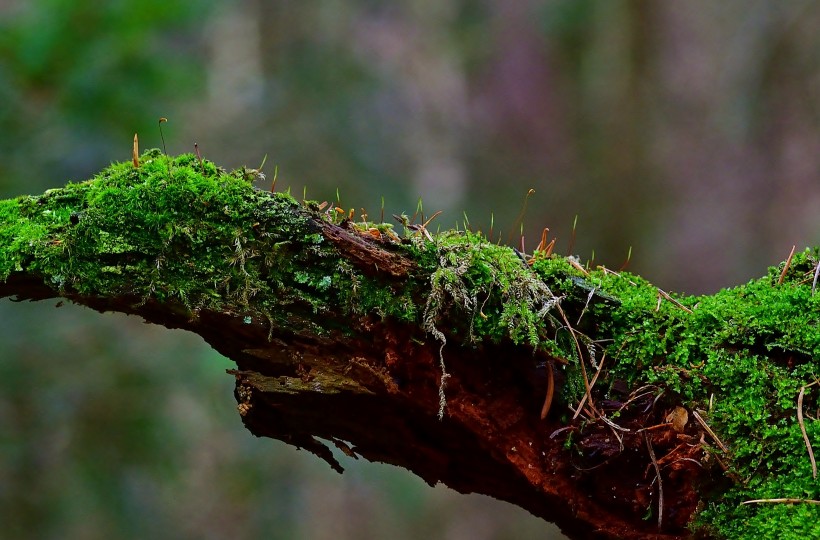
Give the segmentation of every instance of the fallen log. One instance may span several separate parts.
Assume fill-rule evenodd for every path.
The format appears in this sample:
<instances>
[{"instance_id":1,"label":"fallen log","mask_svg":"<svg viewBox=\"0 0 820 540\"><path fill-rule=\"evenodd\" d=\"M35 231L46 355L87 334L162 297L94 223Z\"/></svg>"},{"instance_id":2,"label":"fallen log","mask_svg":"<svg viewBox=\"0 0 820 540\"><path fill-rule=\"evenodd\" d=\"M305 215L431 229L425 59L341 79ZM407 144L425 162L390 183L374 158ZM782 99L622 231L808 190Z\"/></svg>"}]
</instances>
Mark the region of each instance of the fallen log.
<instances>
[{"instance_id":1,"label":"fallen log","mask_svg":"<svg viewBox=\"0 0 820 540\"><path fill-rule=\"evenodd\" d=\"M313 453L341 472L330 444L348 455L405 467L432 485L440 481L462 493L477 492L508 501L560 526L570 538L679 538L692 536L758 537L771 529L803 537L818 536L820 509L812 444L820 434L817 419L818 298L814 294L820 258L816 249L801 251L759 280L706 297L674 296L636 276L553 255L545 238L532 255L500 246L475 231L449 231L432 235L423 223L403 218L403 230L358 219L332 204L296 200L289 195L255 189L250 181L261 173L247 169L228 172L191 154L170 159L154 149L127 163L114 164L89 181L0 202L0 297L37 300L58 297L98 310L124 312L167 327L189 329L234 362L235 396L242 422L254 435L275 438Z\"/></svg>"}]
</instances>

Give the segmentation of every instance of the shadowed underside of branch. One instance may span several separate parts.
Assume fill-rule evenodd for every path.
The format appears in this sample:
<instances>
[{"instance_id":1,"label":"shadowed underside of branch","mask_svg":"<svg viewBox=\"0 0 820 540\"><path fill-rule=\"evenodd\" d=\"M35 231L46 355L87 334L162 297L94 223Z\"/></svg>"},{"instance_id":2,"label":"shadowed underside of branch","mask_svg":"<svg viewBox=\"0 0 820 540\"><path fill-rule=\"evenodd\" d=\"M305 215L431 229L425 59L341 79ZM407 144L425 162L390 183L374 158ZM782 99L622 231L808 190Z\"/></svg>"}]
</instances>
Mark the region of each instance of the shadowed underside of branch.
<instances>
[{"instance_id":1,"label":"shadowed underside of branch","mask_svg":"<svg viewBox=\"0 0 820 540\"><path fill-rule=\"evenodd\" d=\"M752 537L771 525L812 535L817 509L810 504L739 504L749 499L817 499L804 438L819 435L813 416L797 419L794 398L817 374L812 358L820 350L811 280L818 258L809 249L759 281L706 298L676 298L636 277L586 267L540 250L529 256L491 243L474 233L447 232L433 237L416 224L394 233L388 225L346 220L335 207L252 189L248 169L228 173L191 155L170 160L154 150L142 156L139 169L130 163L114 165L90 181L0 203L0 295L26 299L63 297L98 310L136 314L153 323L193 331L235 363L235 396L243 423L254 435L275 438L312 452L341 472L330 445L350 457L390 463L410 470L432 485L440 481L459 491L481 493L514 503L560 526L571 537L676 538L698 533ZM803 389L805 411L816 409L811 389Z\"/></svg>"}]
</instances>

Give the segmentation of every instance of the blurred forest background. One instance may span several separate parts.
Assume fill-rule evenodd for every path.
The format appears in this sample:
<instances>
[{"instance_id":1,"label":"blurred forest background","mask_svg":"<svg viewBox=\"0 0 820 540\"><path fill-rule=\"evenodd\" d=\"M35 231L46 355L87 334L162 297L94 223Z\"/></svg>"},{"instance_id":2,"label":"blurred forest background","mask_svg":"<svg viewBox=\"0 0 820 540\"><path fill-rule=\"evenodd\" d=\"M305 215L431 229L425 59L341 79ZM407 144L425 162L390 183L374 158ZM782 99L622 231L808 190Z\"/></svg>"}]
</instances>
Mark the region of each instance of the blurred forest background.
<instances>
[{"instance_id":1,"label":"blurred forest background","mask_svg":"<svg viewBox=\"0 0 820 540\"><path fill-rule=\"evenodd\" d=\"M809 0L542 0L270 1L157 0L92 2L88 0L0 0L0 198L33 193L86 178L113 161L129 160L133 133L139 132L142 148L162 146L156 122L163 115L169 154L192 151L196 141L206 157L228 168L259 165L267 153L267 173L279 168L278 188L319 200L335 200L337 187L344 206L377 214L384 196L386 213L413 213L421 196L426 214L444 210L435 223L447 229L465 221L486 232L493 215L495 233L518 243L516 219L527 191L534 187L523 226L528 250L535 246L543 226L559 237L558 252L566 253L574 219L578 215L574 254L619 268L633 247L629 269L672 291L703 294L759 276L797 247L820 244L820 3ZM341 458L349 472L339 477L322 462L274 441L255 439L242 428L232 395L231 364L192 335L147 326L135 319L44 303L0 303L0 538L311 538L477 539L550 538L555 529L508 504L428 486L405 471Z\"/></svg>"}]
</instances>

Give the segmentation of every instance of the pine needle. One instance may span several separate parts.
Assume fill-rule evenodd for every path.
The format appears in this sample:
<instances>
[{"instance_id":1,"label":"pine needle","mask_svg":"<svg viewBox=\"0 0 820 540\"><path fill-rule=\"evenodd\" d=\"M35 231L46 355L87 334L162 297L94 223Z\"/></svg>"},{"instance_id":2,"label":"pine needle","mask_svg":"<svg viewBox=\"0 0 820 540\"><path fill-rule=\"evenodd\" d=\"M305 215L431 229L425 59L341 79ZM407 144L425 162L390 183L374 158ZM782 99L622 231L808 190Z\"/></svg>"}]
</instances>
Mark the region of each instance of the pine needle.
<instances>
[{"instance_id":1,"label":"pine needle","mask_svg":"<svg viewBox=\"0 0 820 540\"><path fill-rule=\"evenodd\" d=\"M790 267L794 254L797 245L793 245L785 263L783 270L778 280L778 284L783 284L788 270Z\"/></svg>"},{"instance_id":2,"label":"pine needle","mask_svg":"<svg viewBox=\"0 0 820 540\"><path fill-rule=\"evenodd\" d=\"M817 466L811 444L804 424L803 413L803 399L806 388L815 384L817 382L801 387L798 397L797 404L797 416L802 435L808 452L811 465L813 478L817 479Z\"/></svg>"}]
</instances>

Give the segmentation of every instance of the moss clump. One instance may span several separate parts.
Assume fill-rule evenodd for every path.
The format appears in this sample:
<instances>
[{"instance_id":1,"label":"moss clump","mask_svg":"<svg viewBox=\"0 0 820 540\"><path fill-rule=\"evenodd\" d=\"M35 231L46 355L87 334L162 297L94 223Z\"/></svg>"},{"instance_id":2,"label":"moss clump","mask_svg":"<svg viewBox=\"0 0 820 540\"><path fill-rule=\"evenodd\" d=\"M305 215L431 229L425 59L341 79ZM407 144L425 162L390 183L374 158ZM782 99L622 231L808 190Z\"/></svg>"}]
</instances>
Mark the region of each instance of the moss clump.
<instances>
[{"instance_id":1,"label":"moss clump","mask_svg":"<svg viewBox=\"0 0 820 540\"><path fill-rule=\"evenodd\" d=\"M388 287L356 272L328 246L308 213L290 195L254 190L244 169L228 172L189 153L172 159L153 149L141 156L139 169L128 163L113 164L89 181L67 185L39 196L25 197L0 202L0 282L16 271L38 275L63 293L103 297L134 297L136 302L154 300L178 304L192 316L202 309L241 314L262 321L276 321L293 315L280 307L300 305L319 312L329 304L349 313L375 310L386 316L414 319L415 312L407 294L390 294Z\"/></svg>"},{"instance_id":2,"label":"moss clump","mask_svg":"<svg viewBox=\"0 0 820 540\"><path fill-rule=\"evenodd\" d=\"M437 236L434 243L427 243L427 249L436 257L428 258L427 269L430 274L430 293L427 299L424 315L425 328L434 333L436 321L441 313L449 313L454 306L465 315L464 324L450 328L454 333L466 331L468 342L486 339L497 342L507 338L515 344L527 343L533 347L549 344L557 322L551 311L558 301L547 285L511 249L490 243L477 234L447 232Z\"/></svg>"},{"instance_id":3,"label":"moss clump","mask_svg":"<svg viewBox=\"0 0 820 540\"><path fill-rule=\"evenodd\" d=\"M815 358L820 357L820 295L811 294L811 276L818 263L817 250L807 250L795 256L784 283L778 283L781 269L772 268L767 277L705 297L678 298L679 306L662 297L656 288L633 276L617 276L596 271L586 279L621 301L617 307L601 306L607 313L599 313L600 330L613 340L606 351L615 361L607 374L609 381L625 380L634 385L656 384L677 396L677 400L691 410L698 410L728 449L726 454L710 440L711 450L728 468L725 476L734 479L734 486L706 505L693 524L725 538L803 538L820 536L820 507L812 504L740 503L757 499L820 500L820 483L812 477L809 455L798 424L796 401L801 388L817 380L820 373ZM804 396L805 426L810 442L820 442L820 423L812 413L818 407L817 388L807 388Z\"/></svg>"}]
</instances>

